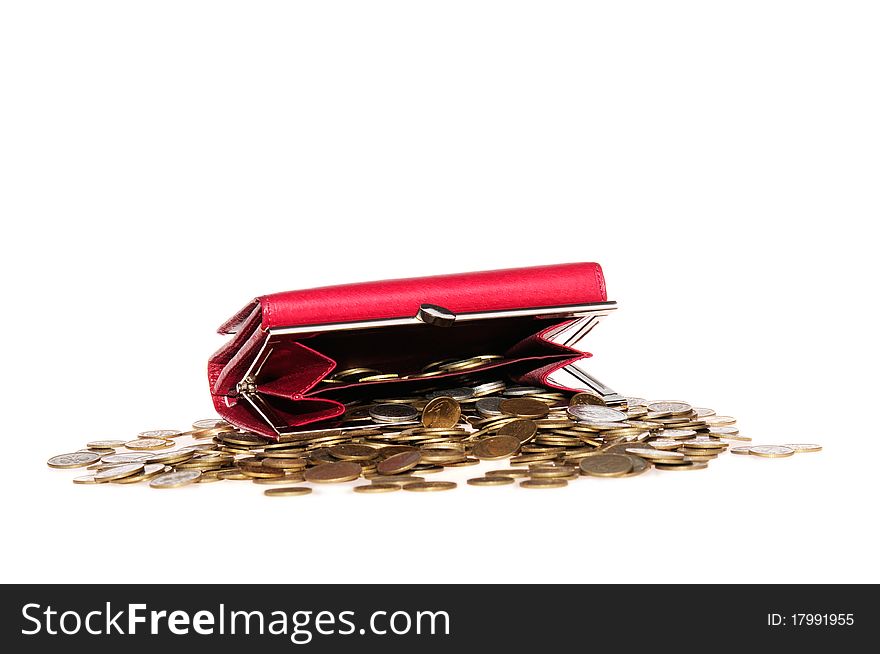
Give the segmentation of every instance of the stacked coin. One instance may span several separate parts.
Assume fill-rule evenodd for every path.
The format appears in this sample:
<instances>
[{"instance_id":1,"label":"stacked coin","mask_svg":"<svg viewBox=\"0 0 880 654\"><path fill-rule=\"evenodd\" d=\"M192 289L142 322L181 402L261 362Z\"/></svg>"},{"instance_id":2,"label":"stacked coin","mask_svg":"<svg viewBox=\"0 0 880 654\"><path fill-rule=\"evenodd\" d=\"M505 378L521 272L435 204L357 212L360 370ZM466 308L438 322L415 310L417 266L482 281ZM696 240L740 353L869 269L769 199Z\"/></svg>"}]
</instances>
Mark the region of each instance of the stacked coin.
<instances>
[{"instance_id":1,"label":"stacked coin","mask_svg":"<svg viewBox=\"0 0 880 654\"><path fill-rule=\"evenodd\" d=\"M467 386L434 389L422 395L351 401L341 419L317 428L306 428L281 435L277 441L232 426L220 419L199 420L187 432L167 429L142 432L135 439L90 441L82 450L54 457L47 463L54 468L88 468L91 474L74 478L77 484L128 483L144 482L157 489L175 488L190 484L237 480L275 487L264 491L269 496L305 495L316 485L367 480L352 489L357 493L428 492L454 489L455 482L424 479L447 469L505 460L510 467L490 470L467 481L470 486L511 486L518 478L520 487L530 489L558 488L582 477L632 477L652 469L664 471L699 470L728 449L731 441L750 441L739 433L735 419L679 401L650 401L630 396L618 407L608 407L600 396L587 392L573 394L541 387L513 386L498 380ZM778 458L822 449L813 443L729 448L733 453ZM476 357L467 360L438 362L427 370L459 370L497 360ZM340 381L383 373L357 368L358 373L336 374Z\"/></svg>"}]
</instances>

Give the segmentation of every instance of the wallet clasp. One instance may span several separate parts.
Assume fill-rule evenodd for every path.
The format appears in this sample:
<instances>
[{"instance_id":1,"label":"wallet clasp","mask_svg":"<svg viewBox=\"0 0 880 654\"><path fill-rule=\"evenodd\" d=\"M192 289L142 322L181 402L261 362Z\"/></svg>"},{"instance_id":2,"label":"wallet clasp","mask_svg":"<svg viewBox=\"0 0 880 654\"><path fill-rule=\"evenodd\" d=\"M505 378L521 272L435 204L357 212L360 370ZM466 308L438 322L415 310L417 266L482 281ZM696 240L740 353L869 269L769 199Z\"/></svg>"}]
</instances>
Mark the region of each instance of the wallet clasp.
<instances>
[{"instance_id":1,"label":"wallet clasp","mask_svg":"<svg viewBox=\"0 0 880 654\"><path fill-rule=\"evenodd\" d=\"M449 327L454 323L457 317L455 313L446 308L431 304L422 304L416 316L417 319L424 323L440 327Z\"/></svg>"}]
</instances>

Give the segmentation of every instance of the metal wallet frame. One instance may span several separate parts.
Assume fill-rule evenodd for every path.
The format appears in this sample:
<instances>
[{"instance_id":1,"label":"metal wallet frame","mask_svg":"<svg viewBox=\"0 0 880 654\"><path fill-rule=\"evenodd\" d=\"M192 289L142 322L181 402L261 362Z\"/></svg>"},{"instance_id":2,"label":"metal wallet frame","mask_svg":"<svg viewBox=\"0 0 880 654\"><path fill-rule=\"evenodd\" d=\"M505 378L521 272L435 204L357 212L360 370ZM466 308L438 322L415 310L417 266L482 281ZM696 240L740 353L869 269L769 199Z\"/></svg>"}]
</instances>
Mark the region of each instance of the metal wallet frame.
<instances>
[{"instance_id":1,"label":"metal wallet frame","mask_svg":"<svg viewBox=\"0 0 880 654\"><path fill-rule=\"evenodd\" d=\"M596 303L455 314L447 309L424 303L414 317L330 323L269 329L257 355L236 388L239 392L275 431L279 435L303 430L279 424L272 417L274 412L255 391L256 385L255 380L273 350L270 344L275 336L297 334L314 334L332 331L355 331L386 327L414 325L435 326L440 329L471 321L523 317L529 317L565 320L575 318L575 322L563 326L546 336L547 341L569 347L574 347L604 318L617 309L617 303L613 301ZM608 404L620 404L625 402L620 395L579 368L574 363L559 369L571 376L572 381L579 386L567 386L575 390L587 390L600 394Z\"/></svg>"}]
</instances>

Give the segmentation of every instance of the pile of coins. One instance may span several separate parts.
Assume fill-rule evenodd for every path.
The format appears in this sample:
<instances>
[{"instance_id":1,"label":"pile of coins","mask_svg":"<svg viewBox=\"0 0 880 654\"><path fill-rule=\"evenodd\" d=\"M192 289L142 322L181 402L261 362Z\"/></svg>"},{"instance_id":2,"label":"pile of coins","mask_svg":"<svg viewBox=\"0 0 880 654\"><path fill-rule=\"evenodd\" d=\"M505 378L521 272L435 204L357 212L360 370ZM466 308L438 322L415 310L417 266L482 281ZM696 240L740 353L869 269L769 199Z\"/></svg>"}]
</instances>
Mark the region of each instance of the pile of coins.
<instances>
[{"instance_id":1,"label":"pile of coins","mask_svg":"<svg viewBox=\"0 0 880 654\"><path fill-rule=\"evenodd\" d=\"M730 447L730 441L751 441L740 433L733 418L677 401L650 401L630 396L617 408L606 406L603 398L590 392L568 393L537 387L511 386L500 380L464 387L436 389L422 396L350 401L345 414L330 426L283 434L277 441L236 428L219 419L199 420L188 431L156 430L143 432L130 441L103 440L88 442L85 449L51 458L47 464L54 468L89 468L90 474L73 479L75 484L146 483L156 489L174 488L190 484L235 480L274 486L264 491L270 497L311 494L313 485L367 480L352 488L356 493L427 492L455 489L454 481L425 480L425 476L486 461L507 461L508 468L491 470L466 482L473 486L498 486L515 484L528 489L560 488L582 477L632 477L649 471L699 471L725 451L774 458L821 450L819 445L805 444ZM357 369L336 374L342 382L381 373ZM174 447L186 436L194 443Z\"/></svg>"}]
</instances>

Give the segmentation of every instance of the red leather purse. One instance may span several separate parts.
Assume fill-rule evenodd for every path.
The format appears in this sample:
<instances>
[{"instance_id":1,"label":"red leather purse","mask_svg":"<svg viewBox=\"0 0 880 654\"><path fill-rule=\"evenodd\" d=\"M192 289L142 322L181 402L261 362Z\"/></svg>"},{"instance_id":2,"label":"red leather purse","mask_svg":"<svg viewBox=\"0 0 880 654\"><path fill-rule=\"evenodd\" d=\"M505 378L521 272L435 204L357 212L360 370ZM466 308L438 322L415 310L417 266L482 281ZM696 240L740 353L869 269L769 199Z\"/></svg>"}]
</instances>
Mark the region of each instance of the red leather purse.
<instances>
[{"instance_id":1,"label":"red leather purse","mask_svg":"<svg viewBox=\"0 0 880 654\"><path fill-rule=\"evenodd\" d=\"M439 385L453 386L461 378L471 384L505 378L524 384L541 385L575 391L589 389L604 396L610 405L624 399L581 370L576 362L590 356L576 347L581 338L617 305L607 300L602 268L594 262L546 266L352 284L272 294L255 299L218 329L234 337L210 358L207 374L216 411L233 425L275 438L314 423L328 423L345 412L344 403L360 397L386 397L418 394ZM504 354L504 358L473 370L450 372L428 377L413 377L428 363L444 359L460 359L488 353ZM400 378L338 384L321 383L334 370L363 367L398 373Z\"/></svg>"}]
</instances>

